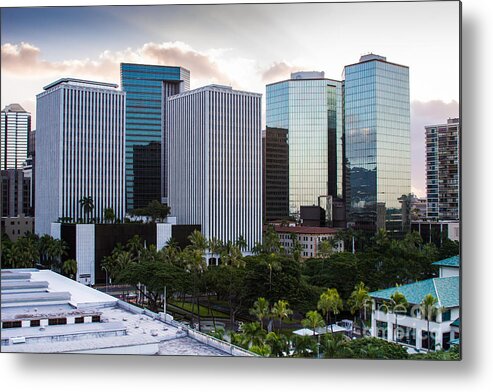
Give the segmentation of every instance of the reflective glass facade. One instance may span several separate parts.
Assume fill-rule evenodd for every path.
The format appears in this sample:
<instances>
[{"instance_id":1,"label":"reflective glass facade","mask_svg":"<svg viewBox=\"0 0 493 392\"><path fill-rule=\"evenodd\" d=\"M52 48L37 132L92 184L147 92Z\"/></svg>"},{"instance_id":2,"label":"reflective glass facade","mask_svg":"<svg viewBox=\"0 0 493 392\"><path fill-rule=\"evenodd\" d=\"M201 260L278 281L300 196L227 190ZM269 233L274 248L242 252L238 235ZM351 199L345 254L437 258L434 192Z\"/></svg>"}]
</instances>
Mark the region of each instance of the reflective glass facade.
<instances>
[{"instance_id":1,"label":"reflective glass facade","mask_svg":"<svg viewBox=\"0 0 493 392\"><path fill-rule=\"evenodd\" d=\"M409 68L388 62L378 56L373 57L378 57L345 67L344 109L345 113L345 147L347 171L346 205L348 222L355 222L359 227L374 230L382 227L391 232L402 232L402 219L400 197L409 194L411 190L410 125Z\"/></svg>"},{"instance_id":2,"label":"reflective glass facade","mask_svg":"<svg viewBox=\"0 0 493 392\"><path fill-rule=\"evenodd\" d=\"M128 210L144 207L152 200L161 200L167 196L166 183L164 166L166 161L162 144L166 130L165 117L165 105L167 97L189 90L190 78L189 71L180 67L159 66L121 63L121 86L127 97L126 126L126 194Z\"/></svg>"},{"instance_id":3,"label":"reflective glass facade","mask_svg":"<svg viewBox=\"0 0 493 392\"><path fill-rule=\"evenodd\" d=\"M268 85L266 89L266 138L270 128L287 130L289 149L289 209L291 215L299 216L300 206L318 204L318 196L331 195L335 197L342 197L343 191L343 151L342 102L342 83L338 81L322 78L318 79L308 78L292 79ZM326 209L325 203L327 199L321 199L321 206Z\"/></svg>"}]
</instances>

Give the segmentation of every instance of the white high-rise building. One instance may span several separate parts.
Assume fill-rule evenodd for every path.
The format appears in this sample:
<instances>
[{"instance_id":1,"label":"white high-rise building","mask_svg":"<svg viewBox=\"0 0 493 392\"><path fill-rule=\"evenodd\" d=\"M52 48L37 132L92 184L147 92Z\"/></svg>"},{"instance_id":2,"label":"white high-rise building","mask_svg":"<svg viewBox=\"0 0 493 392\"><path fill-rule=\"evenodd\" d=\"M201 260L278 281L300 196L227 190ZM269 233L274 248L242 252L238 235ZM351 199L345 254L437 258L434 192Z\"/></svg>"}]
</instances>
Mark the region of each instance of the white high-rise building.
<instances>
[{"instance_id":1,"label":"white high-rise building","mask_svg":"<svg viewBox=\"0 0 493 392\"><path fill-rule=\"evenodd\" d=\"M113 208L116 218L123 219L125 212L125 93L116 89L118 85L74 79L61 79L43 88L45 91L37 95L36 154L35 230L37 234L50 234L52 222L56 222L60 218L67 218L74 222L93 220L102 220L105 208ZM79 201L85 197L92 198L94 207L90 213L85 213Z\"/></svg>"},{"instance_id":2,"label":"white high-rise building","mask_svg":"<svg viewBox=\"0 0 493 392\"><path fill-rule=\"evenodd\" d=\"M225 241L236 241L241 235L247 243L246 253L250 252L256 241L261 243L262 231L262 153L261 130L261 94L233 90L231 87L211 85L169 97L167 101L167 122L168 126L167 141L169 203L172 215L177 217L177 224L200 224L202 233L207 238L215 238Z\"/></svg>"},{"instance_id":3,"label":"white high-rise building","mask_svg":"<svg viewBox=\"0 0 493 392\"><path fill-rule=\"evenodd\" d=\"M28 139L31 128L31 114L18 104L12 104L5 107L1 112L1 138L0 142L1 150L1 170L12 169L22 169L24 161L28 158Z\"/></svg>"}]
</instances>

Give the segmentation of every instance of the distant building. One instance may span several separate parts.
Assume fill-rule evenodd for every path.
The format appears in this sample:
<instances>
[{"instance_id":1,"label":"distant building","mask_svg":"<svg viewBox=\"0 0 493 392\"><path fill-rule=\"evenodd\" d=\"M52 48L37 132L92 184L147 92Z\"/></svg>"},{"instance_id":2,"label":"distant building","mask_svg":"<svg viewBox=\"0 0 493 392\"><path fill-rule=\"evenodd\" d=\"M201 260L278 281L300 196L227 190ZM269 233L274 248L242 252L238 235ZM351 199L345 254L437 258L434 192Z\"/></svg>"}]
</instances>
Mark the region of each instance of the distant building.
<instances>
[{"instance_id":1,"label":"distant building","mask_svg":"<svg viewBox=\"0 0 493 392\"><path fill-rule=\"evenodd\" d=\"M112 354L157 355L230 356L255 356L257 355L176 322L171 315L162 312L156 313L129 304L107 294L83 285L49 270L23 269L1 269L2 294L1 299L1 352L38 353Z\"/></svg>"},{"instance_id":2,"label":"distant building","mask_svg":"<svg viewBox=\"0 0 493 392\"><path fill-rule=\"evenodd\" d=\"M77 271L76 280L81 283L86 284L104 283L106 278L105 272L101 267L104 257L109 256L118 244L126 244L133 236L138 235L145 246L155 245L158 249L162 249L168 240L172 238L182 250L189 244L188 236L195 230L200 231L200 225L176 225L174 218L169 217L166 223L150 223L142 224L136 223L120 224L87 224L51 223L51 235L55 238L64 240L67 244L69 249L64 259L73 259L77 261Z\"/></svg>"},{"instance_id":3,"label":"distant building","mask_svg":"<svg viewBox=\"0 0 493 392\"><path fill-rule=\"evenodd\" d=\"M249 92L237 91L225 86L211 85L170 97L167 104L167 141L169 193L168 201L173 215L177 217L177 224L199 224L205 238L215 238L225 241L236 241L241 235L247 243L246 252L250 252L256 242L260 242L262 237L262 179L261 108L261 95Z\"/></svg>"},{"instance_id":4,"label":"distant building","mask_svg":"<svg viewBox=\"0 0 493 392\"><path fill-rule=\"evenodd\" d=\"M324 72L297 72L292 74L290 79L273 83L266 86L266 141L279 138L283 131L287 136L289 153L287 160L285 149L272 148L266 153L267 174L271 179L276 170L280 173L285 171L285 164L289 169L289 213L299 219L300 206L318 204L319 196L343 197L343 124L342 85L340 81L325 78ZM267 194L266 217L276 215L270 210L284 204L286 183L283 179L282 185L270 193L268 184L266 184ZM322 208L329 212L328 204L320 204ZM327 203L329 198L323 198L322 202Z\"/></svg>"},{"instance_id":5,"label":"distant building","mask_svg":"<svg viewBox=\"0 0 493 392\"><path fill-rule=\"evenodd\" d=\"M318 206L300 206L300 220L302 226L320 227L324 227L326 224L326 217L325 210Z\"/></svg>"},{"instance_id":6,"label":"distant building","mask_svg":"<svg viewBox=\"0 0 493 392\"><path fill-rule=\"evenodd\" d=\"M51 224L61 218L70 218L74 222L93 219L102 219L106 208L112 208L117 219L124 219L125 212L125 93L116 89L117 85L113 84L66 78L58 80L44 87L44 91L37 96L37 107L35 201L35 226L37 234L50 234ZM94 206L90 213L85 213L80 203L83 197L92 197Z\"/></svg>"},{"instance_id":7,"label":"distant building","mask_svg":"<svg viewBox=\"0 0 493 392\"><path fill-rule=\"evenodd\" d=\"M319 256L318 251L321 242L325 240L333 240L339 229L324 227L289 226L273 225L274 228L279 237L281 244L287 252L291 252L294 245L293 237L300 243L302 249L301 254L301 258L313 258ZM334 252L344 252L344 241L337 241L333 249Z\"/></svg>"},{"instance_id":8,"label":"distant building","mask_svg":"<svg viewBox=\"0 0 493 392\"><path fill-rule=\"evenodd\" d=\"M1 233L7 235L11 241L15 241L19 238L34 232L34 218L30 216L25 216L21 214L21 215L13 217L1 217Z\"/></svg>"},{"instance_id":9,"label":"distant building","mask_svg":"<svg viewBox=\"0 0 493 392\"><path fill-rule=\"evenodd\" d=\"M1 136L0 145L1 151L0 155L1 159L1 170L12 169L22 169L22 165L28 156L28 139L31 129L31 114L18 104L14 103L6 106L1 112Z\"/></svg>"},{"instance_id":10,"label":"distant building","mask_svg":"<svg viewBox=\"0 0 493 392\"><path fill-rule=\"evenodd\" d=\"M289 156L288 133L287 129L275 128L268 128L264 133L263 142L263 208L264 220L269 222L275 220L288 218L290 214L289 209Z\"/></svg>"},{"instance_id":11,"label":"distant building","mask_svg":"<svg viewBox=\"0 0 493 392\"><path fill-rule=\"evenodd\" d=\"M429 125L425 127L426 131L426 152L427 196L427 218L440 221L445 220L459 220L460 195L459 180L460 121L457 117L452 119L448 119L446 124Z\"/></svg>"},{"instance_id":12,"label":"distant building","mask_svg":"<svg viewBox=\"0 0 493 392\"><path fill-rule=\"evenodd\" d=\"M411 230L419 233L425 243L433 243L437 246L440 247L445 239L448 239L454 241L460 241L460 221L413 221L411 224Z\"/></svg>"},{"instance_id":13,"label":"distant building","mask_svg":"<svg viewBox=\"0 0 493 392\"><path fill-rule=\"evenodd\" d=\"M398 236L407 229L403 225L401 205L399 199L411 192L411 149L410 124L409 67L389 62L385 57L372 54L361 56L358 63L344 66L344 112L345 134L345 163L347 172L346 197L347 221L358 228L374 232L381 228L394 235Z\"/></svg>"},{"instance_id":14,"label":"distant building","mask_svg":"<svg viewBox=\"0 0 493 392\"><path fill-rule=\"evenodd\" d=\"M459 272L460 264L459 257L443 260L434 264L440 267L440 277L425 280L401 286L368 293L375 302L372 311L372 336L395 342L417 350L448 350L454 339L459 337L453 324L460 316L459 286L460 282ZM395 326L395 314L386 311L386 301L390 301L390 296L397 291L404 294L409 304L408 310L398 313L397 324ZM427 321L421 314L419 305L428 293L438 300L436 306L438 310L436 315L430 322L430 331L427 330ZM428 347L428 332L430 336L430 347Z\"/></svg>"},{"instance_id":15,"label":"distant building","mask_svg":"<svg viewBox=\"0 0 493 392\"><path fill-rule=\"evenodd\" d=\"M144 207L154 200L167 202L166 175L167 171L166 164L167 160L165 143L167 131L166 119L166 101L167 97L189 90L190 86L190 71L178 66L168 66L122 63L120 67L121 75L121 89L126 92L126 131L125 142L126 154L125 158L126 172L125 184L127 209L131 210ZM149 155L145 158L141 154L147 151Z\"/></svg>"},{"instance_id":16,"label":"distant building","mask_svg":"<svg viewBox=\"0 0 493 392\"><path fill-rule=\"evenodd\" d=\"M416 221L418 221L426 219L427 199L425 198L420 198L414 195L411 195L410 206L411 222Z\"/></svg>"},{"instance_id":17,"label":"distant building","mask_svg":"<svg viewBox=\"0 0 493 392\"><path fill-rule=\"evenodd\" d=\"M22 169L10 169L1 171L1 197L2 217L16 217L20 215L32 216L31 205L31 178L25 176Z\"/></svg>"}]
</instances>

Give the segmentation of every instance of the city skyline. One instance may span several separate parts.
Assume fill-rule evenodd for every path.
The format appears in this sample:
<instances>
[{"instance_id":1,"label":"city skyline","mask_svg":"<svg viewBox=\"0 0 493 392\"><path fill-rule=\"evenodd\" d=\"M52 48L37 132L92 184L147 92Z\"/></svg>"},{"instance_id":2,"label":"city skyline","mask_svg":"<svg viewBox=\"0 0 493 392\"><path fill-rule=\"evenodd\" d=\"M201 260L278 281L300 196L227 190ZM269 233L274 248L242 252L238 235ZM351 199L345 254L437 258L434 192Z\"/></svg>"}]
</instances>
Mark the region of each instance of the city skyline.
<instances>
[{"instance_id":1,"label":"city skyline","mask_svg":"<svg viewBox=\"0 0 493 392\"><path fill-rule=\"evenodd\" d=\"M234 88L265 94L265 84L288 79L291 72L307 70L324 71L326 77L340 80L344 65L355 63L361 55L371 52L386 56L389 61L408 65L410 69L412 152L412 190L420 196L425 195L425 125L446 121L450 117L458 117L459 103L459 23L459 10L457 2L427 2L423 3L254 4L248 5L140 6L24 8L2 9L2 104L19 103L35 116L35 96L44 85L60 77L78 77L119 83L119 62L129 62L168 65L181 65L191 70L193 88L215 83L230 85ZM61 34L64 38L64 46L58 44ZM447 66L442 66L445 57Z\"/></svg>"}]
</instances>

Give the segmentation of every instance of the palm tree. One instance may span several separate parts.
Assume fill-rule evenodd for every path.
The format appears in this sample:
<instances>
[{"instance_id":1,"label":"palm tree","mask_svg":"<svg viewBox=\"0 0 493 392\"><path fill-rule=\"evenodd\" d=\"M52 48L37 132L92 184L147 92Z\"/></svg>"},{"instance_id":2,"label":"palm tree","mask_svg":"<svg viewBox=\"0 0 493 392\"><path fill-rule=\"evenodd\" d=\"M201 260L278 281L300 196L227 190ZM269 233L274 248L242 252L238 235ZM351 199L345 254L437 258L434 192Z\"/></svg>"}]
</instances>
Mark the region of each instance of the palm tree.
<instances>
[{"instance_id":1,"label":"palm tree","mask_svg":"<svg viewBox=\"0 0 493 392\"><path fill-rule=\"evenodd\" d=\"M342 309L342 301L336 288L329 288L326 292L322 293L318 302L317 307L326 316L327 326L330 324L332 334L333 332L333 325L330 321L330 315L331 311L334 315L334 319L336 316ZM326 329L328 330L328 326Z\"/></svg>"},{"instance_id":2,"label":"palm tree","mask_svg":"<svg viewBox=\"0 0 493 392\"><path fill-rule=\"evenodd\" d=\"M135 235L129 240L128 240L125 248L138 263L139 259L142 252L144 248L142 239L139 235Z\"/></svg>"},{"instance_id":3,"label":"palm tree","mask_svg":"<svg viewBox=\"0 0 493 392\"><path fill-rule=\"evenodd\" d=\"M269 345L271 350L271 354L276 357L280 357L284 356L284 353L289 354L289 342L285 335L276 333L272 331L267 334L265 338L265 343Z\"/></svg>"},{"instance_id":4,"label":"palm tree","mask_svg":"<svg viewBox=\"0 0 493 392\"><path fill-rule=\"evenodd\" d=\"M385 304L384 311L388 311L394 314L395 318L395 322L393 326L392 333L392 341L396 342L395 341L395 332L397 328L398 324L398 314L401 313L406 312L407 310L408 303L405 295L398 291L395 291L390 297L390 301L386 301Z\"/></svg>"},{"instance_id":5,"label":"palm tree","mask_svg":"<svg viewBox=\"0 0 493 392\"><path fill-rule=\"evenodd\" d=\"M200 252L205 253L206 249L208 248L208 244L206 239L200 231L196 230L194 230L190 235L188 238L191 244L191 249L202 251Z\"/></svg>"},{"instance_id":6,"label":"palm tree","mask_svg":"<svg viewBox=\"0 0 493 392\"><path fill-rule=\"evenodd\" d=\"M92 212L94 208L94 202L92 196L83 196L79 201L79 205L80 203L82 210L83 208L84 215L86 215L86 224L88 221L88 217Z\"/></svg>"},{"instance_id":7,"label":"palm tree","mask_svg":"<svg viewBox=\"0 0 493 392\"><path fill-rule=\"evenodd\" d=\"M77 273L77 261L73 259L68 259L63 263L62 270L63 271L65 275L68 275L73 280Z\"/></svg>"},{"instance_id":8,"label":"palm tree","mask_svg":"<svg viewBox=\"0 0 493 392\"><path fill-rule=\"evenodd\" d=\"M267 266L269 270L269 295L271 295L272 289L272 271L274 270L279 271L281 268L281 264L275 255L271 254L270 254L266 256L266 260Z\"/></svg>"},{"instance_id":9,"label":"palm tree","mask_svg":"<svg viewBox=\"0 0 493 392\"><path fill-rule=\"evenodd\" d=\"M259 322L253 322L249 323L243 323L241 329L244 336L244 342L247 347L255 345L260 346L264 344L264 339L266 335L266 330L262 329Z\"/></svg>"},{"instance_id":10,"label":"palm tree","mask_svg":"<svg viewBox=\"0 0 493 392\"><path fill-rule=\"evenodd\" d=\"M282 320L289 317L294 312L289 308L289 304L287 301L283 300L279 300L273 305L272 310L272 314L274 317L279 319L279 327L278 332L279 330L279 333L282 328Z\"/></svg>"},{"instance_id":11,"label":"palm tree","mask_svg":"<svg viewBox=\"0 0 493 392\"><path fill-rule=\"evenodd\" d=\"M350 298L348 299L348 303L350 307L350 310L355 318L356 312L359 312L359 316L361 331L361 336L364 337L363 331L364 327L363 318L363 314L366 314L366 310L369 306L371 309L371 299L368 293L368 289L363 282L359 282L355 287L351 294Z\"/></svg>"},{"instance_id":12,"label":"palm tree","mask_svg":"<svg viewBox=\"0 0 493 392\"><path fill-rule=\"evenodd\" d=\"M252 352L257 354L263 357L269 357L271 354L271 349L269 345L263 344L261 345L252 345L249 350Z\"/></svg>"},{"instance_id":13,"label":"palm tree","mask_svg":"<svg viewBox=\"0 0 493 392\"><path fill-rule=\"evenodd\" d=\"M325 324L322 317L317 311L313 310L312 311L308 311L306 314L306 318L302 320L301 325L307 328L311 328L313 332L313 336L315 336L316 332L316 328L325 326Z\"/></svg>"},{"instance_id":14,"label":"palm tree","mask_svg":"<svg viewBox=\"0 0 493 392\"><path fill-rule=\"evenodd\" d=\"M252 307L249 312L252 316L254 316L259 320L261 328L263 329L263 320L268 317L270 313L269 308L269 303L265 298L261 297L259 297L254 303L253 309Z\"/></svg>"},{"instance_id":15,"label":"palm tree","mask_svg":"<svg viewBox=\"0 0 493 392\"><path fill-rule=\"evenodd\" d=\"M430 333L430 321L438 312L438 308L436 305L439 301L431 294L427 294L423 299L420 305L420 310L421 316L427 320L427 347L429 351L430 349L431 338Z\"/></svg>"},{"instance_id":16,"label":"palm tree","mask_svg":"<svg viewBox=\"0 0 493 392\"><path fill-rule=\"evenodd\" d=\"M311 357L316 350L316 343L312 337L308 335L300 336L296 335L293 340L294 346L294 356L299 357L306 358Z\"/></svg>"},{"instance_id":17,"label":"palm tree","mask_svg":"<svg viewBox=\"0 0 493 392\"><path fill-rule=\"evenodd\" d=\"M105 208L103 214L103 218L105 223L112 222L115 220L115 213L113 209L114 208Z\"/></svg>"},{"instance_id":18,"label":"palm tree","mask_svg":"<svg viewBox=\"0 0 493 392\"><path fill-rule=\"evenodd\" d=\"M54 239L49 243L49 247L47 252L52 262L52 268L55 267L55 269L59 270L61 266L61 258L66 255L68 250L68 246L64 240L58 239Z\"/></svg>"},{"instance_id":19,"label":"palm tree","mask_svg":"<svg viewBox=\"0 0 493 392\"><path fill-rule=\"evenodd\" d=\"M352 356L352 352L350 348L345 345L348 339L345 335L341 334L332 334L323 336L321 343L321 347L325 358L349 358Z\"/></svg>"},{"instance_id":20,"label":"palm tree","mask_svg":"<svg viewBox=\"0 0 493 392\"><path fill-rule=\"evenodd\" d=\"M243 251L247 248L248 244L243 236L244 235L240 235L237 240L235 244L239 249Z\"/></svg>"}]
</instances>

